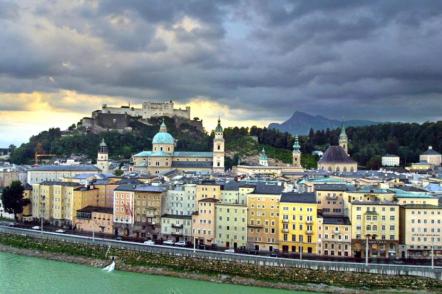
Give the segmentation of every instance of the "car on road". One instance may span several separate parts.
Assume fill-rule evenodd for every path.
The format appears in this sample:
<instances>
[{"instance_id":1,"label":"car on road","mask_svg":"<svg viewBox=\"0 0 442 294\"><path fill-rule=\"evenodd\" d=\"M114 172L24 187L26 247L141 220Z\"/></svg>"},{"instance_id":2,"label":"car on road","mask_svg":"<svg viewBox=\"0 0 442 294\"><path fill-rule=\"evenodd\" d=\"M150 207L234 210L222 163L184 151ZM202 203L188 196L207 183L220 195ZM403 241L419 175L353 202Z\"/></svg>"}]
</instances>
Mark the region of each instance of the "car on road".
<instances>
[{"instance_id":1,"label":"car on road","mask_svg":"<svg viewBox=\"0 0 442 294\"><path fill-rule=\"evenodd\" d=\"M185 247L187 245L186 241L179 241L177 242L173 245L178 246Z\"/></svg>"},{"instance_id":2,"label":"car on road","mask_svg":"<svg viewBox=\"0 0 442 294\"><path fill-rule=\"evenodd\" d=\"M229 253L235 253L235 250L233 249L225 249L224 252Z\"/></svg>"},{"instance_id":3,"label":"car on road","mask_svg":"<svg viewBox=\"0 0 442 294\"><path fill-rule=\"evenodd\" d=\"M162 244L167 245L174 245L174 241L172 240L166 240L162 242L164 243Z\"/></svg>"},{"instance_id":4,"label":"car on road","mask_svg":"<svg viewBox=\"0 0 442 294\"><path fill-rule=\"evenodd\" d=\"M62 229L58 229L54 232L59 233L64 233L66 232Z\"/></svg>"},{"instance_id":5,"label":"car on road","mask_svg":"<svg viewBox=\"0 0 442 294\"><path fill-rule=\"evenodd\" d=\"M11 222L7 224L9 225L7 226L11 227L15 227L17 225L13 222Z\"/></svg>"},{"instance_id":6,"label":"car on road","mask_svg":"<svg viewBox=\"0 0 442 294\"><path fill-rule=\"evenodd\" d=\"M32 229L35 230L40 230L40 226L33 226Z\"/></svg>"},{"instance_id":7,"label":"car on road","mask_svg":"<svg viewBox=\"0 0 442 294\"><path fill-rule=\"evenodd\" d=\"M146 245L155 245L155 242L151 240L146 240L148 241L144 241L143 244Z\"/></svg>"},{"instance_id":8,"label":"car on road","mask_svg":"<svg viewBox=\"0 0 442 294\"><path fill-rule=\"evenodd\" d=\"M122 237L121 236L117 236L116 239L117 240L121 241L122 239Z\"/></svg>"}]
</instances>

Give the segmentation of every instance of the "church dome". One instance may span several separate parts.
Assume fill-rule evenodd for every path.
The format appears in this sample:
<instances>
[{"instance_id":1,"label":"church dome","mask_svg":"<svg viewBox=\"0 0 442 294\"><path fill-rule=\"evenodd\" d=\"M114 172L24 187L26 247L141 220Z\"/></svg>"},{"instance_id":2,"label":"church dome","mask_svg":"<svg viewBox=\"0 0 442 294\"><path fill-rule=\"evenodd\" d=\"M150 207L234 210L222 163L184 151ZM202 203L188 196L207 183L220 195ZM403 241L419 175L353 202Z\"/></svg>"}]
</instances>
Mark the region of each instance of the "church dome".
<instances>
[{"instance_id":1,"label":"church dome","mask_svg":"<svg viewBox=\"0 0 442 294\"><path fill-rule=\"evenodd\" d=\"M174 138L169 133L165 132L158 132L153 138L152 144L174 144Z\"/></svg>"},{"instance_id":2,"label":"church dome","mask_svg":"<svg viewBox=\"0 0 442 294\"><path fill-rule=\"evenodd\" d=\"M174 144L174 139L171 134L168 133L167 130L165 123L163 121L160 128L160 131L153 137L152 144Z\"/></svg>"}]
</instances>

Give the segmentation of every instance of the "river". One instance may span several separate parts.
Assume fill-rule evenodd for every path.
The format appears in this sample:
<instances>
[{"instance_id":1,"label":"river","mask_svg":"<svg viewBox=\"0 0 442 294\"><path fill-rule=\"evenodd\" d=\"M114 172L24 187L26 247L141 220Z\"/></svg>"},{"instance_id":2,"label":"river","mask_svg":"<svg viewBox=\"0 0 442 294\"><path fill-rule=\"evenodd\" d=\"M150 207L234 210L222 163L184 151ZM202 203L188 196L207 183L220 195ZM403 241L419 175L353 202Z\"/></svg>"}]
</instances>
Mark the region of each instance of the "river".
<instances>
[{"instance_id":1,"label":"river","mask_svg":"<svg viewBox=\"0 0 442 294\"><path fill-rule=\"evenodd\" d=\"M36 294L61 294L80 293L84 294L93 293L102 293L107 294L118 293L133 294L137 293L156 294L196 294L200 293L217 294L229 293L234 294L272 294L307 293L296 291L290 291L253 287L223 284L161 276L118 271L106 272L99 269L82 265L66 263L0 252L0 293L9 294L31 293Z\"/></svg>"}]
</instances>

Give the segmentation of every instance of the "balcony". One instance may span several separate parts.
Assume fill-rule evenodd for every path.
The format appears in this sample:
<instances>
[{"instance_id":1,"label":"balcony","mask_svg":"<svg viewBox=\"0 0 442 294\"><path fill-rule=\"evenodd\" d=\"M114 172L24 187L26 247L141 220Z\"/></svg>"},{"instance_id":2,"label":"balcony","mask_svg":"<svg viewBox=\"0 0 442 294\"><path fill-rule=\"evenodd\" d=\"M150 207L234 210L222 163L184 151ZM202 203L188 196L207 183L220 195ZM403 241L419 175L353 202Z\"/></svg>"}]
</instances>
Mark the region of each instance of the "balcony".
<instances>
[{"instance_id":1,"label":"balcony","mask_svg":"<svg viewBox=\"0 0 442 294\"><path fill-rule=\"evenodd\" d=\"M325 200L330 200L334 201L338 199L338 197L337 196L333 196L332 195L324 197L327 199Z\"/></svg>"},{"instance_id":2,"label":"balcony","mask_svg":"<svg viewBox=\"0 0 442 294\"><path fill-rule=\"evenodd\" d=\"M290 221L287 219L283 219L282 222L284 223L288 223Z\"/></svg>"},{"instance_id":3,"label":"balcony","mask_svg":"<svg viewBox=\"0 0 442 294\"><path fill-rule=\"evenodd\" d=\"M182 229L183 228L183 224L172 224L171 227L177 229Z\"/></svg>"},{"instance_id":4,"label":"balcony","mask_svg":"<svg viewBox=\"0 0 442 294\"><path fill-rule=\"evenodd\" d=\"M313 234L313 230L306 230L306 234L308 235L312 235Z\"/></svg>"},{"instance_id":5,"label":"balcony","mask_svg":"<svg viewBox=\"0 0 442 294\"><path fill-rule=\"evenodd\" d=\"M288 227L287 229L282 229L283 234L284 233L288 233L289 231Z\"/></svg>"},{"instance_id":6,"label":"balcony","mask_svg":"<svg viewBox=\"0 0 442 294\"><path fill-rule=\"evenodd\" d=\"M336 235L340 234L340 230L339 229L335 230L337 229L333 230L333 233Z\"/></svg>"},{"instance_id":7,"label":"balcony","mask_svg":"<svg viewBox=\"0 0 442 294\"><path fill-rule=\"evenodd\" d=\"M308 218L305 222L305 223L310 225L313 224L313 220L310 220Z\"/></svg>"}]
</instances>

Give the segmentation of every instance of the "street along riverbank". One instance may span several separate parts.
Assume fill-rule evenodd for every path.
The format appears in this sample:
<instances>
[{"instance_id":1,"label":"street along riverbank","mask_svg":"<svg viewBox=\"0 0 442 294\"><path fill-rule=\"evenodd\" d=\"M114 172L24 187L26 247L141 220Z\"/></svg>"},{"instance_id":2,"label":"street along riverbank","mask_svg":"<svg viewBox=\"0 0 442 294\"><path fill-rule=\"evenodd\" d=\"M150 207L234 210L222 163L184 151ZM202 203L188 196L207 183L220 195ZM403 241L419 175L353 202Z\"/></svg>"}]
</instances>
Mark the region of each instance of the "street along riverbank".
<instances>
[{"instance_id":1,"label":"street along riverbank","mask_svg":"<svg viewBox=\"0 0 442 294\"><path fill-rule=\"evenodd\" d=\"M353 272L345 272L314 270L305 268L293 268L264 266L192 257L182 257L109 247L35 238L10 234L0 234L0 251L88 265L98 267L103 267L109 263L112 255L116 258L116 270L137 272L216 282L306 291L313 291L335 293L351 293L363 291L376 290L399 292L411 292L422 291L426 293L442 291L442 281L433 279L408 276L390 276Z\"/></svg>"}]
</instances>

